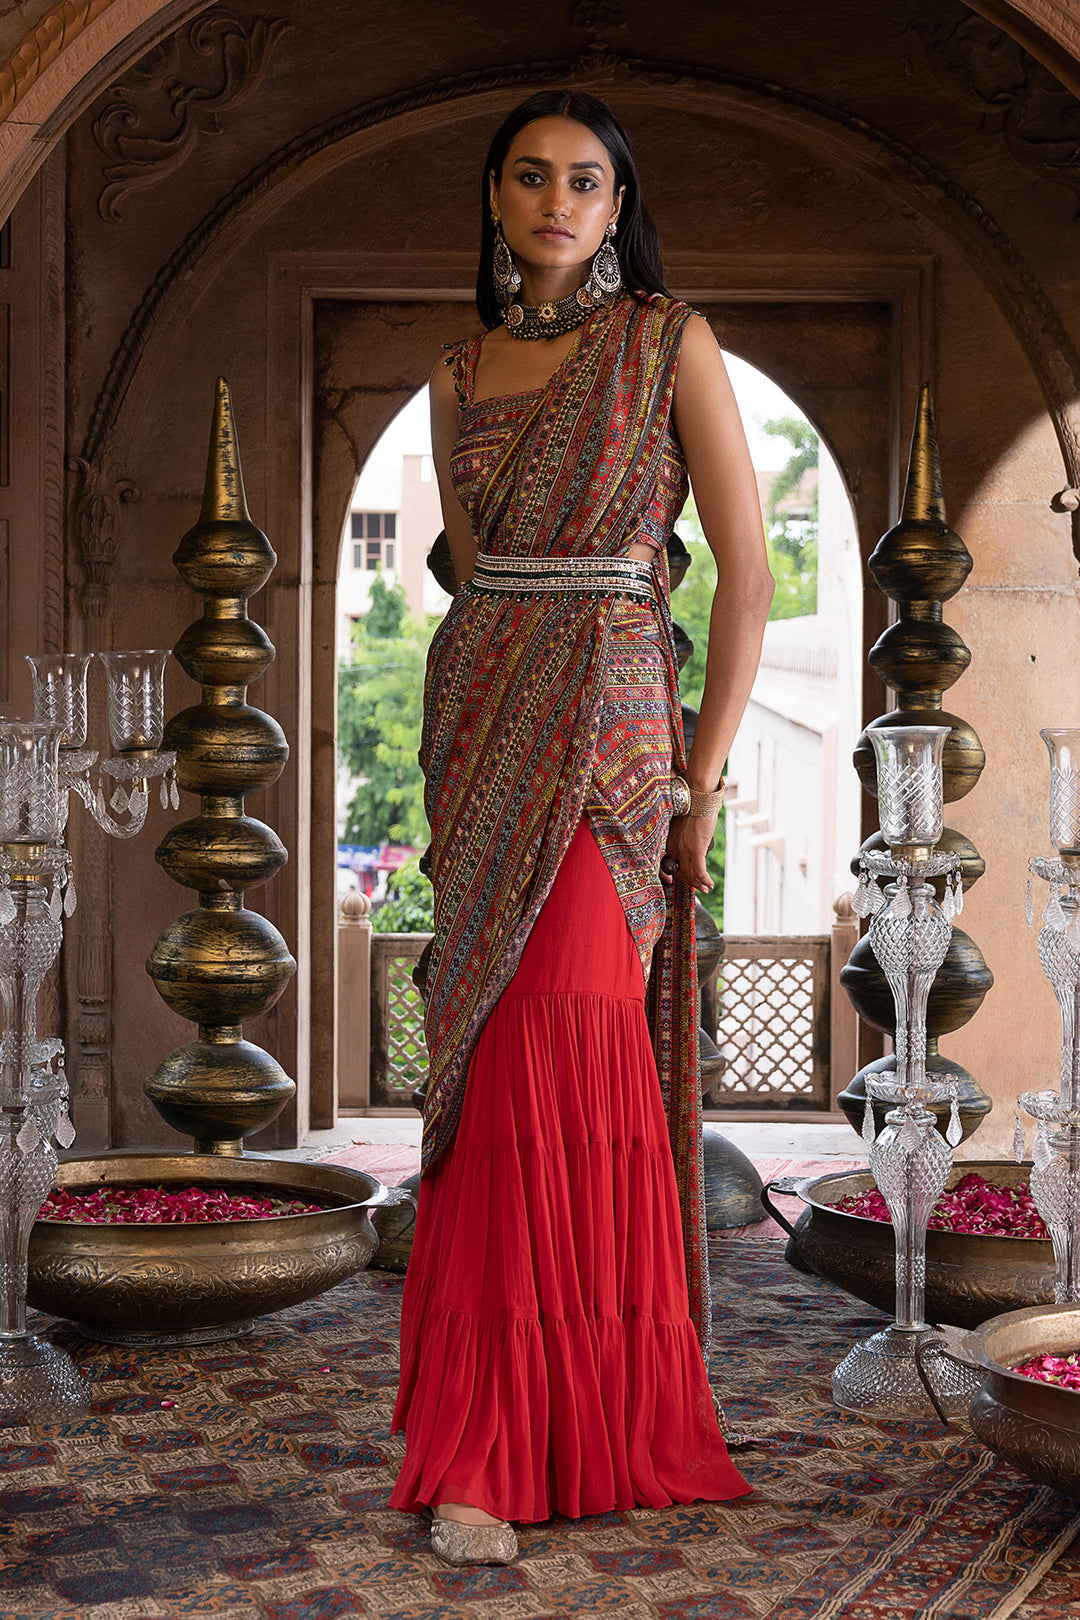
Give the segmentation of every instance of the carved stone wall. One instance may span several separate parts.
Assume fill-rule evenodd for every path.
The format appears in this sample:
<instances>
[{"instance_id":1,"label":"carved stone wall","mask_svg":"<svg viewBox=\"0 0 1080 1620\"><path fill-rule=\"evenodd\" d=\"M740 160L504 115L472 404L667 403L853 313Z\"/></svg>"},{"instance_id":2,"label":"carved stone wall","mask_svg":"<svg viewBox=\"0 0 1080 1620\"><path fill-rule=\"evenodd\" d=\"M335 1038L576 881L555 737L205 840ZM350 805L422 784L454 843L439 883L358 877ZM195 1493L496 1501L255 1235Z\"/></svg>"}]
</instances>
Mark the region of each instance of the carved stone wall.
<instances>
[{"instance_id":1,"label":"carved stone wall","mask_svg":"<svg viewBox=\"0 0 1080 1620\"><path fill-rule=\"evenodd\" d=\"M298 1132L330 1058L319 998L333 974L327 899L332 747L332 506L345 500L342 468L312 436L315 311L328 296L406 309L405 325L363 354L351 431L358 446L438 354L424 309L468 304L482 151L498 115L537 84L571 80L607 95L632 129L678 290L731 316L730 342L775 371L824 427L853 411L816 362L828 340L798 309L822 300L872 303L894 338L866 355L864 384L881 404L872 437L833 439L871 543L898 480L902 433L924 374L934 380L951 517L972 550L976 569L951 618L977 655L981 681L966 706L990 756L982 784L964 803L963 826L989 860L971 918L999 984L954 1049L1001 1103L1053 1070L1055 1008L1025 1046L1022 1071L1001 1065L1019 1011L1044 999L1037 962L1016 947L1012 903L1024 855L1045 841L1037 727L1080 711L1070 509L1080 506L1080 300L1073 274L1080 244L1072 140L1080 109L1038 61L957 0L867 0L853 41L850 6L767 0L753 7L703 7L694 0L569 0L546 15L541 62L533 19L486 0L468 0L463 13L416 0L407 16L335 0L232 0L226 7L183 7L171 38L146 35L147 53L81 114L66 139L69 368L62 380L69 465L69 646L171 644L194 610L169 561L198 504L205 399L216 374L228 375L243 428L249 503L282 557L271 587L251 604L278 647L278 659L252 699L282 719L294 757L264 808L294 856L264 901L301 963L297 983L254 1035L302 1082L298 1108L276 1128L279 1142ZM168 1139L141 1096L142 1078L183 1035L142 974L142 957L174 900L150 859L152 829L107 870L85 853L97 900L81 904L71 936L69 995L85 1088L118 1144ZM169 706L189 701L188 683L173 671ZM773 327L749 312L767 295ZM402 331L418 338L403 372ZM887 705L868 688L868 715ZM16 565L26 542L9 533Z\"/></svg>"},{"instance_id":2,"label":"carved stone wall","mask_svg":"<svg viewBox=\"0 0 1080 1620\"><path fill-rule=\"evenodd\" d=\"M65 233L63 157L59 154L37 174L15 214L0 233L0 707L7 716L30 713L30 682L24 654L60 648L64 633L64 369ZM39 995L39 1027L47 1033L65 1033L61 970L54 966Z\"/></svg>"}]
</instances>

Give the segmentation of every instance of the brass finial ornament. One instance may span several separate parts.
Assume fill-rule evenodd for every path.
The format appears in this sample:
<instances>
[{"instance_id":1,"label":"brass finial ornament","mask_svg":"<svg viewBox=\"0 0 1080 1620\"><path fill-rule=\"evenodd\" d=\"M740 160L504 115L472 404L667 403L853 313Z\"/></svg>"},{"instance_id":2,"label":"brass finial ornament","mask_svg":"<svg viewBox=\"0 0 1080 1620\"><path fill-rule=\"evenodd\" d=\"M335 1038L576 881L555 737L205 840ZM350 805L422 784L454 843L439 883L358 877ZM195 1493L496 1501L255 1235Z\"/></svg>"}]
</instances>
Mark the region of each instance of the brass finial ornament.
<instances>
[{"instance_id":1,"label":"brass finial ornament","mask_svg":"<svg viewBox=\"0 0 1080 1620\"><path fill-rule=\"evenodd\" d=\"M930 385L923 385L913 437L900 523L883 535L867 564L879 588L898 605L898 620L883 632L868 655L871 667L896 694L896 711L873 722L873 726L947 723L952 728L943 759L943 787L945 802L954 802L975 787L986 759L975 730L958 716L942 712L942 695L966 671L972 655L960 636L943 622L942 604L961 589L972 569L972 559L963 540L946 523L936 430ZM876 795L876 770L873 751L864 732L855 749L855 766L866 790ZM965 868L965 885L974 879Z\"/></svg>"},{"instance_id":2,"label":"brass finial ornament","mask_svg":"<svg viewBox=\"0 0 1080 1620\"><path fill-rule=\"evenodd\" d=\"M972 561L962 540L947 525L936 428L930 384L925 382L921 391L909 457L909 463L900 523L915 529L923 528L936 530L940 534L947 533L953 543L953 552L958 559L963 582L971 571Z\"/></svg>"},{"instance_id":3,"label":"brass finial ornament","mask_svg":"<svg viewBox=\"0 0 1080 1620\"><path fill-rule=\"evenodd\" d=\"M931 389L928 382L922 388L914 429L900 521L880 539L867 564L876 583L897 605L897 620L882 633L868 655L869 664L895 694L897 708L873 721L857 742L853 762L865 789L876 796L878 775L868 730L901 726L950 726L941 765L944 802L957 802L975 787L986 761L982 745L971 723L943 709L943 695L967 669L972 655L960 635L943 621L942 605L960 590L971 571L972 559L962 539L947 524ZM954 926L949 950L932 986L927 1013L927 1072L955 1074L960 1082L960 1112L967 1137L991 1108L990 1100L967 1071L937 1053L939 1037L962 1026L976 1013L994 978L975 942ZM841 973L841 981L862 1020L892 1035L894 1031L894 1003L883 973L864 936ZM986 865L969 838L947 827L936 848L959 856L965 891L983 874ZM865 1102L865 1076L893 1068L890 1056L865 1067L837 1100L858 1130ZM863 845L863 850L882 850L886 846L878 832Z\"/></svg>"},{"instance_id":4,"label":"brass finial ornament","mask_svg":"<svg viewBox=\"0 0 1080 1620\"><path fill-rule=\"evenodd\" d=\"M173 560L184 582L204 596L204 615L183 633L174 651L180 666L203 687L200 702L176 715L166 726L165 746L176 751L179 787L201 798L200 815L171 829L155 856L172 879L198 892L200 905L165 928L147 960L147 970L164 1001L174 1011L198 1024L198 1038L168 1055L146 1082L145 1092L171 1126L194 1137L196 1153L242 1155L244 1138L268 1126L294 1094L295 1085L271 1055L242 1038L242 1022L266 1011L280 996L297 967L283 938L264 917L243 907L243 891L273 877L288 857L274 830L245 814L245 795L267 788L278 778L288 757L288 744L276 720L246 703L246 686L264 673L276 653L264 630L247 616L246 600L265 585L277 561L269 541L248 514L228 384L222 377L217 385L200 521L182 538Z\"/></svg>"}]
</instances>

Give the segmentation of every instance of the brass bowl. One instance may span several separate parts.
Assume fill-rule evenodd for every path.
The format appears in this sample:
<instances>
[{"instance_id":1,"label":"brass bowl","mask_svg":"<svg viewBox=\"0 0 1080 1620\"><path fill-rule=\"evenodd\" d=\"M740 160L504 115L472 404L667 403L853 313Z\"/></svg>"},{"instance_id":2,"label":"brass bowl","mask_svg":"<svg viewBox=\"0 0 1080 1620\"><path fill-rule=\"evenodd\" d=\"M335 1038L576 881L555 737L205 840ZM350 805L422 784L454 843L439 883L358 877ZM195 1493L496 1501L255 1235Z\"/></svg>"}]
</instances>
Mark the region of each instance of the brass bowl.
<instances>
[{"instance_id":1,"label":"brass bowl","mask_svg":"<svg viewBox=\"0 0 1080 1620\"><path fill-rule=\"evenodd\" d=\"M791 1235L787 1259L830 1280L854 1296L891 1314L895 1306L895 1255L892 1224L843 1212L833 1207L844 1195L864 1193L875 1185L870 1171L848 1171L795 1181L771 1182L761 1195L767 1209ZM960 1234L931 1230L926 1234L926 1321L972 1328L1001 1313L1053 1300L1054 1264L1051 1240ZM953 1186L966 1174L976 1172L1000 1184L1013 1185L1029 1178L1031 1166L1003 1161L965 1161L954 1165L946 1185ZM768 1197L775 1191L794 1193L809 1206L793 1227Z\"/></svg>"},{"instance_id":2,"label":"brass bowl","mask_svg":"<svg viewBox=\"0 0 1080 1620\"><path fill-rule=\"evenodd\" d=\"M983 1375L968 1412L968 1423L978 1439L1002 1459L1040 1483L1080 1499L1080 1392L1020 1376L1012 1369L1038 1353L1070 1353L1080 1348L1080 1305L1073 1303L1041 1305L996 1316L971 1333L947 1331L940 1346L925 1347ZM919 1357L927 1388L933 1389L933 1353Z\"/></svg>"},{"instance_id":3,"label":"brass bowl","mask_svg":"<svg viewBox=\"0 0 1080 1620\"><path fill-rule=\"evenodd\" d=\"M407 1191L411 1197L395 1207L385 1207L374 1212L373 1221L379 1240L377 1262L379 1269L401 1274L407 1273L413 1245L418 1207L420 1176L417 1172L400 1184L399 1190Z\"/></svg>"},{"instance_id":4,"label":"brass bowl","mask_svg":"<svg viewBox=\"0 0 1080 1620\"><path fill-rule=\"evenodd\" d=\"M313 1298L369 1265L378 1244L369 1211L408 1198L362 1170L258 1156L235 1158L167 1153L111 1154L69 1161L60 1165L57 1184L70 1191L88 1191L100 1185L217 1186L269 1196L300 1198L327 1206L312 1213L236 1222L145 1224L92 1224L36 1220L29 1244L28 1300L36 1309L67 1319L85 1336L108 1343L135 1345L201 1344L249 1332L255 1318Z\"/></svg>"}]
</instances>

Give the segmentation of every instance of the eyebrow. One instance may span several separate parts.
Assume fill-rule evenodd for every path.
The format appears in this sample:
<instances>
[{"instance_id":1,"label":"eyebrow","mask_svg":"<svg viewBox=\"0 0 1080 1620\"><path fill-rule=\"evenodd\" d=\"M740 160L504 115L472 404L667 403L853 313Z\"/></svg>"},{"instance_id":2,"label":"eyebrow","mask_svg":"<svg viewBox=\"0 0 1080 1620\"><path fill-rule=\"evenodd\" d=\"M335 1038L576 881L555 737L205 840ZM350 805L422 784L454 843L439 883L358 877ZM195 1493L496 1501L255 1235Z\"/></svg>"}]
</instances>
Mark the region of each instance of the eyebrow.
<instances>
[{"instance_id":1,"label":"eyebrow","mask_svg":"<svg viewBox=\"0 0 1080 1620\"><path fill-rule=\"evenodd\" d=\"M515 164L526 164L539 167L548 167L552 166L550 161L542 158L526 156L522 156L515 160ZM584 161L569 164L568 167L573 170L593 169L602 172L603 166L599 161Z\"/></svg>"}]
</instances>

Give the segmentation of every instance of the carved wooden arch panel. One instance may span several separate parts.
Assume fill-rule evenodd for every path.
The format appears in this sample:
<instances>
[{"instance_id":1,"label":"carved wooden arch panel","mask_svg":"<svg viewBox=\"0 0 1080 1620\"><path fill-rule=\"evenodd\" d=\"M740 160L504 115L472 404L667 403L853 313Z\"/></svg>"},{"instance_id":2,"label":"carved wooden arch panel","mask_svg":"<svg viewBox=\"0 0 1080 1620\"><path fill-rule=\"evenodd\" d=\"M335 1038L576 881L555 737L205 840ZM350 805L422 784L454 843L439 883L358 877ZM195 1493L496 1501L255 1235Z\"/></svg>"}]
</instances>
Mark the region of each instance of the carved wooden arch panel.
<instances>
[{"instance_id":1,"label":"carved wooden arch panel","mask_svg":"<svg viewBox=\"0 0 1080 1620\"><path fill-rule=\"evenodd\" d=\"M51 5L19 8L37 14L26 20L26 33L10 42L6 56L0 59L0 123L4 124L5 141L0 159L0 221L7 218L26 185L68 128L103 90L145 52L183 22L209 6L213 0L55 0Z\"/></svg>"}]
</instances>

